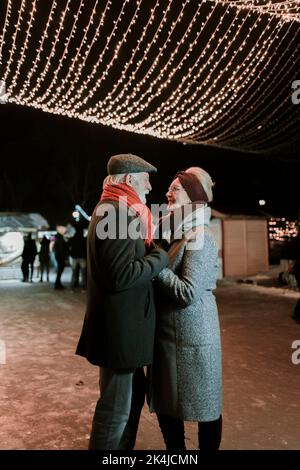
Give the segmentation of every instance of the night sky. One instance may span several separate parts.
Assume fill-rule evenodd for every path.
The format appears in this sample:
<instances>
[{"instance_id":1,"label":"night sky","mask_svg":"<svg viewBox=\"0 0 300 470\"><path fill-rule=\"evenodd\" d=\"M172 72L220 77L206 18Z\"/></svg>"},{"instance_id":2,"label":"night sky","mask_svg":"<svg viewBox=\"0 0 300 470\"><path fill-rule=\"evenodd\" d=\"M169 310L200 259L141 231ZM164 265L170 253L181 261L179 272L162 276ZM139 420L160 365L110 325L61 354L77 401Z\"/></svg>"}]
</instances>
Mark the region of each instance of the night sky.
<instances>
[{"instance_id":1,"label":"night sky","mask_svg":"<svg viewBox=\"0 0 300 470\"><path fill-rule=\"evenodd\" d=\"M149 203L165 203L165 193L175 173L190 166L201 166L209 172L216 183L213 208L226 213L257 214L295 218L299 217L300 194L299 176L300 172L299 149L292 145L285 148L279 148L271 154L255 154L241 153L234 150L209 147L201 145L188 145L115 130L111 128L45 113L32 109L3 103L0 107L1 137L0 211L39 212L48 220L52 227L57 223L66 223L71 220L71 214L75 204L80 203L89 214L99 199L103 179L106 175L106 165L110 155L130 152L139 155L158 167L158 174L151 176L153 191L148 199ZM258 204L258 199L265 199L267 203L262 211Z\"/></svg>"},{"instance_id":2,"label":"night sky","mask_svg":"<svg viewBox=\"0 0 300 470\"><path fill-rule=\"evenodd\" d=\"M293 23L291 28L287 23L281 30L281 42L272 44L267 56L266 67L255 69L255 76L237 98L233 114L225 118L219 131L226 135L226 126L233 126L234 144L241 148L271 148L271 144L285 141L285 146L274 148L268 153L246 153L231 149L179 143L131 133L58 115L44 113L33 108L9 104L0 104L1 154L0 177L0 211L38 212L44 216L52 227L57 223L65 224L71 220L75 204L80 204L90 215L99 198L109 156L119 153L135 153L158 167L158 173L150 178L153 190L148 199L148 203L164 203L167 189L177 171L192 166L200 166L209 172L215 182L213 207L219 211L230 214L245 214L300 218L300 139L300 104L295 106L289 98L285 103L286 93L290 96L292 80L299 79L299 23ZM104 83L88 101L89 105L101 104L131 57L132 49L144 30L154 2L143 2L143 11L132 29L109 74L105 75L104 70L111 61L116 46L127 30L137 2L128 2L123 20L112 37L110 46L106 47L107 37L113 30L122 2L113 2L97 40L90 50L83 74L89 77L101 51L105 52L96 75L105 78ZM17 96L30 74L40 40L45 29L53 2L44 0L39 2L28 45L21 63L18 59L26 42L26 33L31 9L28 3L14 47L13 38L22 2L14 2L3 41L1 78L7 68L6 86L15 88L13 95ZM65 21L53 60L37 95L42 96L49 89L64 94L65 89L57 85L70 69L69 56L59 72L58 64L68 36L72 38L68 46L72 57L81 40L84 28L90 18L91 6L86 2L79 20L76 35L71 33L80 1L74 1ZM183 41L174 65L185 64L172 83L173 88L184 78L195 58L213 36L213 48L217 46L219 36L212 34L219 24L223 24L222 35L233 19L234 9L226 16L222 5L217 5L216 13L209 22L187 63L183 62L187 46L196 36L201 23L193 24L188 41ZM259 28L249 36L256 15L249 15L238 36L238 42L223 56L223 48L218 49L219 67L215 70L218 86L214 92L216 97L230 77L223 60L231 56L235 47L241 54L236 57L236 66L242 64L266 25L268 17L264 16ZM163 70L164 64L194 17L198 2L185 2L189 5L183 19L169 40L168 50L153 73L153 78ZM58 22L66 2L57 2L54 18L44 43L38 68L31 81L32 88L49 57ZM182 6L182 2L175 0L159 39L147 53L147 59L151 64L166 40L168 33ZM163 0L150 29L154 31L160 23L169 1ZM0 5L0 25L5 24L7 0ZM143 78L149 65L146 60L137 73L137 82ZM201 80L211 75L208 64L199 76ZM146 116L158 105L154 100L149 108L142 108ZM86 97L93 88L95 77L80 98ZM97 13L99 19L106 2L99 2ZM58 69L58 83L51 89L51 82ZM79 87L84 77L77 80L71 73L73 82ZM209 5L204 5L203 20L208 16ZM88 35L89 41L93 37L96 21ZM135 60L142 59L145 43ZM151 92L155 99L159 79ZM261 199L267 200L262 209L257 202ZM249 37L245 50L239 45ZM247 145L241 141L248 136L252 136ZM298 144L292 144L291 138L298 137ZM217 120L212 119L211 127L217 126ZM277 21L273 18L271 24L273 30ZM283 70L290 61L289 72ZM145 81L144 89L152 82ZM265 134L266 142L260 142ZM219 19L226 17L224 24Z\"/></svg>"}]
</instances>

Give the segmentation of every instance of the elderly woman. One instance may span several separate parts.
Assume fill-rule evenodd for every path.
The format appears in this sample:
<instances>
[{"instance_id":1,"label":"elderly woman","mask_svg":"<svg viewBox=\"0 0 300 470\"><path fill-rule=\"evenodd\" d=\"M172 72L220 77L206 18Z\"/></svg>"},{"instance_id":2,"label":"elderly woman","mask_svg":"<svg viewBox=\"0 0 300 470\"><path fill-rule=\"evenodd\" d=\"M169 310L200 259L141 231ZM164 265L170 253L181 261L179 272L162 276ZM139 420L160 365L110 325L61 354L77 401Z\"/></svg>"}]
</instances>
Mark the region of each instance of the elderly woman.
<instances>
[{"instance_id":1,"label":"elderly woman","mask_svg":"<svg viewBox=\"0 0 300 470\"><path fill-rule=\"evenodd\" d=\"M210 209L207 204L212 201L212 179L202 168L193 167L177 174L167 193L169 215L161 220L160 229L164 244L168 244L168 249L172 265L162 270L156 279L157 309L157 326L154 362L152 372L152 384L150 394L150 410L156 412L167 450L185 450L184 429L184 421L198 421L199 449L204 450L218 450L221 440L222 418L221 349L218 313L213 290L216 286L218 267L217 247L213 236L209 229Z\"/></svg>"}]
</instances>

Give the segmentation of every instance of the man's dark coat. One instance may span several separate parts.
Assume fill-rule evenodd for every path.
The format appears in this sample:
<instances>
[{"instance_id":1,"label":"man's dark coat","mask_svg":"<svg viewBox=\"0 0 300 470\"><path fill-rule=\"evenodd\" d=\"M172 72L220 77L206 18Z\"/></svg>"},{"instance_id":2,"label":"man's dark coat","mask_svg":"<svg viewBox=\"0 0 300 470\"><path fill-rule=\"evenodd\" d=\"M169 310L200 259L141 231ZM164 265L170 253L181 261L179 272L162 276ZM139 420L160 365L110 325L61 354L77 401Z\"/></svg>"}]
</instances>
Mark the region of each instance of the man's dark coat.
<instances>
[{"instance_id":1,"label":"man's dark coat","mask_svg":"<svg viewBox=\"0 0 300 470\"><path fill-rule=\"evenodd\" d=\"M96 208L91 220L88 235L88 256L87 263L88 269L87 308L82 331L76 353L87 358L92 364L112 368L135 368L152 363L155 321L155 310L153 296L152 280L168 263L168 255L164 250L157 248L146 253L144 241L140 238L136 239L129 238L123 239L101 239L97 236L98 224L105 224L108 219L106 215L102 216L97 215L101 206L101 202ZM111 203L111 213L116 213L117 225L120 217L124 218L121 212L116 203ZM130 223L134 223L134 217L125 213L125 221L128 227Z\"/></svg>"}]
</instances>

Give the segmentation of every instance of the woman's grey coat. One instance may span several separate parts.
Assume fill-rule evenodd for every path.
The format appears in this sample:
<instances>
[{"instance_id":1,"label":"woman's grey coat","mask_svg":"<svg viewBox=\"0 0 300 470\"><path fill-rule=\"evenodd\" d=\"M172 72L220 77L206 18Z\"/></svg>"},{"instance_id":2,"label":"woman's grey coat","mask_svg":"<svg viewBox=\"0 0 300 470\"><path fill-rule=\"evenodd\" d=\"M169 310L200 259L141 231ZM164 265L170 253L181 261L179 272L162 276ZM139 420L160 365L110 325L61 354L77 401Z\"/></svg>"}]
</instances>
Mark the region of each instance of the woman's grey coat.
<instances>
[{"instance_id":1,"label":"woman's grey coat","mask_svg":"<svg viewBox=\"0 0 300 470\"><path fill-rule=\"evenodd\" d=\"M220 416L222 409L221 354L220 332L217 307L214 295L212 291L216 286L218 267L217 247L213 236L208 227L210 210L206 209L206 224L203 229L203 247L196 250L191 250L190 242L174 241L169 247L177 251L177 255L173 270L166 268L158 275L156 284L157 310L157 319L155 353L152 374L152 385L150 395L150 410L189 421L211 421L216 419Z\"/></svg>"}]
</instances>

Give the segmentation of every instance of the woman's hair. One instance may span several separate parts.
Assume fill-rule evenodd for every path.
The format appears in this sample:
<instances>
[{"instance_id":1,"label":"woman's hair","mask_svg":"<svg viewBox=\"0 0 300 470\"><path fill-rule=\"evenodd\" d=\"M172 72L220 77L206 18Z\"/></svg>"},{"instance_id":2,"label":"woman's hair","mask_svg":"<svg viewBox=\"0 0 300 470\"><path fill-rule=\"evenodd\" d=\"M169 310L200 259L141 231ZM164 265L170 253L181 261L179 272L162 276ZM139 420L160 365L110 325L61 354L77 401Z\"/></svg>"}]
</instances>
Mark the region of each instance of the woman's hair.
<instances>
[{"instance_id":1,"label":"woman's hair","mask_svg":"<svg viewBox=\"0 0 300 470\"><path fill-rule=\"evenodd\" d=\"M208 202L211 202L213 199L213 193L212 188L214 185L213 181L212 181L211 177L206 171L199 167L191 167L184 171L188 172L186 173L191 173L196 176L202 185L206 193L208 198Z\"/></svg>"}]
</instances>

